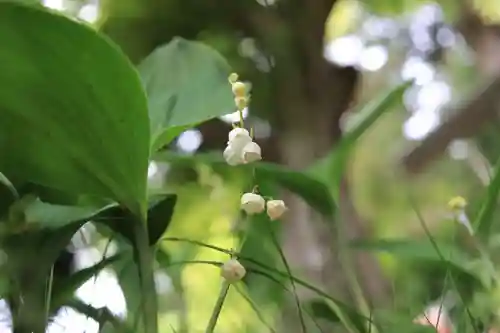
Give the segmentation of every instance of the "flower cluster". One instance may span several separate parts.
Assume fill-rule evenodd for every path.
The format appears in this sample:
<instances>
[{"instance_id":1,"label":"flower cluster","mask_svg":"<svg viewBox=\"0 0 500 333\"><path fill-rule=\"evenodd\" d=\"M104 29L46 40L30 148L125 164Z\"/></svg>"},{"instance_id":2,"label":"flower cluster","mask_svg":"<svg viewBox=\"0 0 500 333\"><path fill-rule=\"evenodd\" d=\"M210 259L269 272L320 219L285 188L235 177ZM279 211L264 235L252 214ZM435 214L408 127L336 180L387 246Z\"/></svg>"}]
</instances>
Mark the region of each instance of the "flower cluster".
<instances>
[{"instance_id":1,"label":"flower cluster","mask_svg":"<svg viewBox=\"0 0 500 333\"><path fill-rule=\"evenodd\" d=\"M235 104L238 110L240 118L239 126L235 126L229 133L227 146L223 152L223 156L227 164L233 166L256 162L262 159L260 146L253 140L251 130L250 132L244 127L243 114L243 110L249 105L250 96L248 86L244 83L238 80L238 75L234 73L230 75L229 79L234 97ZM241 197L241 209L249 215L259 214L265 211L271 220L277 220L288 210L283 200L267 200L263 197L255 190L248 193L244 193ZM234 258L232 258L221 267L221 275L227 282L232 283L241 280L246 274L245 268Z\"/></svg>"},{"instance_id":2,"label":"flower cluster","mask_svg":"<svg viewBox=\"0 0 500 333\"><path fill-rule=\"evenodd\" d=\"M247 214L252 215L262 213L265 209L267 214L271 220L276 220L282 217L282 215L288 210L283 200L270 200L266 201L262 196L256 193L251 192L249 193L244 193L241 198L241 209L245 211Z\"/></svg>"},{"instance_id":3,"label":"flower cluster","mask_svg":"<svg viewBox=\"0 0 500 333\"><path fill-rule=\"evenodd\" d=\"M226 149L224 151L223 155L225 160L229 165L233 166L250 163L258 161L262 159L261 154L261 149L259 145L254 142L249 132L245 128L237 127L232 130L229 134L229 138Z\"/></svg>"}]
</instances>

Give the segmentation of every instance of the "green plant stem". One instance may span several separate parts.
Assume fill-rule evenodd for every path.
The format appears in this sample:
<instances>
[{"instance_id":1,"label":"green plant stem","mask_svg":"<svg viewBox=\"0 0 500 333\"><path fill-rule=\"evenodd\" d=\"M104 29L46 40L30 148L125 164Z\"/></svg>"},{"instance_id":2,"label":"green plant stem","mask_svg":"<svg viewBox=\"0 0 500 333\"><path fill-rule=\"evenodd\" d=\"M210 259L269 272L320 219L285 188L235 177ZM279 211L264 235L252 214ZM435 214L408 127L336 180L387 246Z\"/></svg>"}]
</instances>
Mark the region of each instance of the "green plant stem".
<instances>
[{"instance_id":1,"label":"green plant stem","mask_svg":"<svg viewBox=\"0 0 500 333\"><path fill-rule=\"evenodd\" d=\"M227 295L230 285L227 281L224 280L217 301L215 305L210 319L205 332L208 333L213 333L215 327L217 323L218 318L221 312L223 304Z\"/></svg>"},{"instance_id":2,"label":"green plant stem","mask_svg":"<svg viewBox=\"0 0 500 333\"><path fill-rule=\"evenodd\" d=\"M271 239L277 250L284 265L288 275L289 275L289 280L291 284L293 296L296 304L299 317L302 331L304 333L307 331L306 326L303 315L301 303L297 293L297 289L294 281L291 277L292 275L290 267L286 258L280 246L279 241L271 225L268 225Z\"/></svg>"},{"instance_id":3,"label":"green plant stem","mask_svg":"<svg viewBox=\"0 0 500 333\"><path fill-rule=\"evenodd\" d=\"M158 326L157 309L158 309L155 283L154 278L154 272L153 263L154 259L149 244L149 240L145 224L141 222L136 222L134 225L134 231L136 243L136 255L140 278L141 289L143 296L143 303L142 307L145 333L158 333Z\"/></svg>"},{"instance_id":4,"label":"green plant stem","mask_svg":"<svg viewBox=\"0 0 500 333\"><path fill-rule=\"evenodd\" d=\"M46 321L49 322L49 319L52 302L52 295L53 281L54 271L54 267L53 264L50 270L50 273L48 281L47 291L46 298Z\"/></svg>"}]
</instances>

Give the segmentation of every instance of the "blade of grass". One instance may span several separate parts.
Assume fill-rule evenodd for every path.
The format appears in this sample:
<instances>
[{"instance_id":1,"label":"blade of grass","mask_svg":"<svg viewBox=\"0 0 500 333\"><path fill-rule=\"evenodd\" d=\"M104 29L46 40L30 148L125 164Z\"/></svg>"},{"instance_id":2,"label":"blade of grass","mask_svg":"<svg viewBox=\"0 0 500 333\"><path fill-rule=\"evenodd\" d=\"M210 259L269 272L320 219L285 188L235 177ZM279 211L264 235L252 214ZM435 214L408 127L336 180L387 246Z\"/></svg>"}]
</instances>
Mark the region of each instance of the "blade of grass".
<instances>
[{"instance_id":1,"label":"blade of grass","mask_svg":"<svg viewBox=\"0 0 500 333\"><path fill-rule=\"evenodd\" d=\"M438 255L441 259L443 263L447 263L447 262L440 250L438 245L434 238L430 232L421 213L416 204L410 192L409 194L409 200L410 204L416 215L425 233L435 250ZM472 323L474 319L468 307L465 303L463 296L460 291L452 274L450 274L450 278L452 282L454 288L459 296L467 314ZM475 333L479 333L476 327L473 326Z\"/></svg>"},{"instance_id":2,"label":"blade of grass","mask_svg":"<svg viewBox=\"0 0 500 333\"><path fill-rule=\"evenodd\" d=\"M250 306L257 316L258 318L261 322L269 331L273 333L277 333L271 325L267 323L264 317L261 312L258 308L257 306L249 296L245 294L239 285L235 284L234 286L236 290L245 300Z\"/></svg>"},{"instance_id":3,"label":"blade of grass","mask_svg":"<svg viewBox=\"0 0 500 333\"><path fill-rule=\"evenodd\" d=\"M489 236L490 229L493 222L493 217L496 206L500 192L500 158L496 164L493 172L493 176L488 186L486 199L485 199L480 211L473 225L476 229L476 232L479 237L483 239Z\"/></svg>"},{"instance_id":4,"label":"blade of grass","mask_svg":"<svg viewBox=\"0 0 500 333\"><path fill-rule=\"evenodd\" d=\"M159 240L162 241L175 241L186 242L218 251L224 253L237 256L240 259L264 269L282 277L290 279L296 283L312 291L318 295L327 299L332 303L331 305L337 315L346 328L351 332L356 332L351 321L344 315L342 308L349 308L347 305L332 297L325 292L311 284L305 281L290 275L275 268L261 263L255 259L240 255L239 253L209 244L198 241L174 237L165 237ZM191 261L191 263L203 263L215 265L219 265L221 264L211 261ZM359 313L359 317L368 322L372 322L369 318ZM251 266L246 271L252 271ZM179 263L171 263L175 265Z\"/></svg>"},{"instance_id":5,"label":"blade of grass","mask_svg":"<svg viewBox=\"0 0 500 333\"><path fill-rule=\"evenodd\" d=\"M269 228L269 232L271 239L279 254L287 272L290 277L292 276L291 270L287 260L282 250L278 240L274 231L272 228L271 224L266 224ZM291 284L295 302L296 304L299 317L302 331L304 333L307 331L305 322L303 316L302 309L299 298L297 294L295 283L293 279L289 279Z\"/></svg>"}]
</instances>

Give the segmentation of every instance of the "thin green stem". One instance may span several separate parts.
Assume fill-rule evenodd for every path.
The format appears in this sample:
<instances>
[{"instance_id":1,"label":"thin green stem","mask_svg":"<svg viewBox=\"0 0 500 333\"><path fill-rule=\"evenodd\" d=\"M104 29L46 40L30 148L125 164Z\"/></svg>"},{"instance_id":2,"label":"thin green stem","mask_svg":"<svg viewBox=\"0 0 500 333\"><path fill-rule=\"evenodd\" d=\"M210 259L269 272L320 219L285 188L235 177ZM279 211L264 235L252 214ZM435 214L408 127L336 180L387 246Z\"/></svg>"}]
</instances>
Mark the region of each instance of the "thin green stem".
<instances>
[{"instance_id":1,"label":"thin green stem","mask_svg":"<svg viewBox=\"0 0 500 333\"><path fill-rule=\"evenodd\" d=\"M446 265L451 265L446 259L439 248L434 238L428 228L427 225L416 204L410 192L409 197L410 203L423 229L436 252L443 263L446 263ZM465 311L471 322L474 322L474 319L470 310L465 302L462 294L458 287L456 282L452 274L450 274L450 279L465 309ZM479 333L474 325L473 326L475 333Z\"/></svg>"},{"instance_id":2,"label":"thin green stem","mask_svg":"<svg viewBox=\"0 0 500 333\"><path fill-rule=\"evenodd\" d=\"M244 122L243 111L242 109L238 109L239 116L240 126L242 128L244 128Z\"/></svg>"},{"instance_id":3,"label":"thin green stem","mask_svg":"<svg viewBox=\"0 0 500 333\"><path fill-rule=\"evenodd\" d=\"M213 333L214 330L217 323L218 318L221 312L223 305L224 302L228 292L230 285L231 284L224 280L217 300L217 301L215 305L211 316L205 332L208 333Z\"/></svg>"},{"instance_id":4,"label":"thin green stem","mask_svg":"<svg viewBox=\"0 0 500 333\"><path fill-rule=\"evenodd\" d=\"M274 244L279 254L287 272L289 276L292 276L291 270L286 258L281 248L278 240L275 233L270 224L268 224L271 237L272 241ZM307 331L302 311L301 303L297 293L295 282L290 278L290 281L299 317L302 331L304 333Z\"/></svg>"},{"instance_id":5,"label":"thin green stem","mask_svg":"<svg viewBox=\"0 0 500 333\"><path fill-rule=\"evenodd\" d=\"M199 241L182 238L172 237L165 237L159 240L162 241L186 242L208 248L224 253L237 256L238 258L262 268L283 277L291 279L296 283L304 287L329 300L335 304L335 310L338 315L343 316L337 312L342 310L338 309L343 306L347 306L340 301L332 297L325 292L311 284L305 281L281 271L271 266L262 263L252 258L244 256L239 253ZM217 262L203 261L196 260L198 261L185 261L174 264L196 263L217 265ZM368 316L363 315L361 316L365 321L370 321ZM251 271L248 268L247 271Z\"/></svg>"},{"instance_id":6,"label":"thin green stem","mask_svg":"<svg viewBox=\"0 0 500 333\"><path fill-rule=\"evenodd\" d=\"M54 266L52 266L50 270L50 272L48 282L46 298L46 317L47 323L49 319L51 306L52 298L53 279L54 275Z\"/></svg>"}]
</instances>

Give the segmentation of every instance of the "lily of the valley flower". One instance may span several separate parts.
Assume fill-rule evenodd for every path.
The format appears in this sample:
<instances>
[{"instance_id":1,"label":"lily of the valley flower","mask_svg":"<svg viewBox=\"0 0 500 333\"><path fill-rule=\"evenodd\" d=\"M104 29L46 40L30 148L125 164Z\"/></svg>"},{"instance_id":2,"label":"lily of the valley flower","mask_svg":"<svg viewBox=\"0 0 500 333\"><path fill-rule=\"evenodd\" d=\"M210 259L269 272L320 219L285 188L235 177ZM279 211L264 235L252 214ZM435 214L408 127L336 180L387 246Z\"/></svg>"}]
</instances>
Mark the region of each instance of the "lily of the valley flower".
<instances>
[{"instance_id":1,"label":"lily of the valley flower","mask_svg":"<svg viewBox=\"0 0 500 333\"><path fill-rule=\"evenodd\" d=\"M435 304L430 306L425 310L423 314L414 319L414 323L427 326L432 326L436 329L437 333L452 333L453 327L450 317L446 308L441 304Z\"/></svg>"},{"instance_id":2,"label":"lily of the valley flower","mask_svg":"<svg viewBox=\"0 0 500 333\"><path fill-rule=\"evenodd\" d=\"M244 163L249 163L256 162L262 159L260 146L256 143L255 142L251 142L246 145L245 146L242 151L242 157L244 161Z\"/></svg>"},{"instance_id":3,"label":"lily of the valley flower","mask_svg":"<svg viewBox=\"0 0 500 333\"><path fill-rule=\"evenodd\" d=\"M223 156L225 160L228 165L233 166L244 164L245 162L242 155L240 151L229 145L228 145L224 151Z\"/></svg>"},{"instance_id":4,"label":"lily of the valley flower","mask_svg":"<svg viewBox=\"0 0 500 333\"><path fill-rule=\"evenodd\" d=\"M250 163L258 161L262 159L261 154L261 148L257 143L253 142L249 132L246 129L237 127L230 131L228 138L228 145L224 151L223 156L225 160L228 164L233 166L243 164Z\"/></svg>"},{"instance_id":5,"label":"lily of the valley flower","mask_svg":"<svg viewBox=\"0 0 500 333\"><path fill-rule=\"evenodd\" d=\"M268 200L266 204L266 210L267 214L271 220L276 220L282 217L282 216L288 209L285 204L283 200Z\"/></svg>"},{"instance_id":6,"label":"lily of the valley flower","mask_svg":"<svg viewBox=\"0 0 500 333\"><path fill-rule=\"evenodd\" d=\"M221 275L227 282L232 283L236 282L240 280L246 275L246 271L244 267L240 264L238 260L234 259L230 259L221 266Z\"/></svg>"},{"instance_id":7,"label":"lily of the valley flower","mask_svg":"<svg viewBox=\"0 0 500 333\"><path fill-rule=\"evenodd\" d=\"M244 146L248 143L253 141L252 140L249 131L244 128L242 128L238 127L233 129L229 132L228 139L228 145L237 146L242 148Z\"/></svg>"},{"instance_id":8,"label":"lily of the valley flower","mask_svg":"<svg viewBox=\"0 0 500 333\"><path fill-rule=\"evenodd\" d=\"M241 200L241 209L245 211L246 213L250 215L262 213L265 209L265 201L263 197L258 194L254 193L246 193L242 195Z\"/></svg>"}]
</instances>

